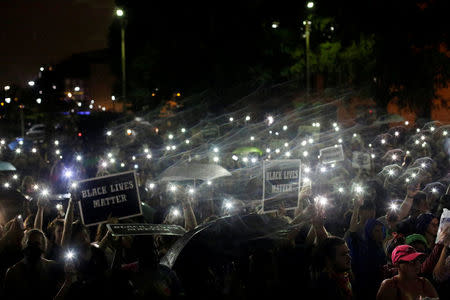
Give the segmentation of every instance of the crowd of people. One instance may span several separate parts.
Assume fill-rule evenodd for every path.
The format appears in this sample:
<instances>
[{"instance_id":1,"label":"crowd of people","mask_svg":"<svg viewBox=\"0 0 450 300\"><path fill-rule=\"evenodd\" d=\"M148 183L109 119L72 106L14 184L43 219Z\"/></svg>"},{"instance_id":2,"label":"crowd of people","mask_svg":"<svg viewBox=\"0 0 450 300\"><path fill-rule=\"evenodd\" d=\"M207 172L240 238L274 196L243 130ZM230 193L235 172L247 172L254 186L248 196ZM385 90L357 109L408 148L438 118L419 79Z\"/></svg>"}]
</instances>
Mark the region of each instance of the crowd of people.
<instances>
[{"instance_id":1,"label":"crowd of people","mask_svg":"<svg viewBox=\"0 0 450 300\"><path fill-rule=\"evenodd\" d=\"M225 219L251 227L245 220L250 216L258 216L268 223L283 223L283 230L269 233L228 249L235 236L219 230L210 232L203 243L192 241L191 253L179 257L173 265L160 264L162 259L181 238L163 235L115 236L102 224L95 229L84 226L79 215L76 193L58 203L35 188L38 179L26 176L18 190L27 197L13 215L6 214L0 232L0 294L2 299L73 299L101 297L133 299L202 297L252 299L258 297L288 297L294 291L320 299L401 299L450 298L450 227L438 232L442 213L450 207L449 163L446 127L429 124L420 129L392 128L385 134L347 132L343 142L345 160L325 165L318 160L315 165L302 162L303 181L299 189L299 200L296 210L286 209L282 200L277 211L265 215L259 202L233 199L228 206L214 199L218 192L200 196L180 189L176 195L168 193L165 184L154 185L157 174L138 169L141 199L145 210L142 216L121 220L111 217L106 223L160 223L181 225L190 233L205 227L205 232ZM50 173L51 189L64 191L67 187L59 161ZM306 156L302 143L306 136L288 142L298 144L291 156ZM246 165L235 159L220 163L228 169L243 169ZM367 153L370 159L368 165L354 158L354 153ZM262 195L258 185L247 193L254 195ZM105 168L99 165L95 175L104 175ZM327 132L326 137L328 143L331 138Z\"/></svg>"}]
</instances>

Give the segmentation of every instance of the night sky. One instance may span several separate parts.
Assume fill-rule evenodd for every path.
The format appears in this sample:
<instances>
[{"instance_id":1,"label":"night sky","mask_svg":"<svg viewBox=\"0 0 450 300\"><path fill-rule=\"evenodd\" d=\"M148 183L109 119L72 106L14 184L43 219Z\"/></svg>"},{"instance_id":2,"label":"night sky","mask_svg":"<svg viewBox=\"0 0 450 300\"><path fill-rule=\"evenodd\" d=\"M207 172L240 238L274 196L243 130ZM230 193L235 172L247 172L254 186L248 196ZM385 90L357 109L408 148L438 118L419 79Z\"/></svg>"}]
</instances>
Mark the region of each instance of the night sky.
<instances>
[{"instance_id":1,"label":"night sky","mask_svg":"<svg viewBox=\"0 0 450 300\"><path fill-rule=\"evenodd\" d=\"M36 76L41 65L54 64L75 53L105 48L107 47L107 40L108 28L114 16L114 0L0 0L0 10L2 14L0 21L0 85L15 83L23 84Z\"/></svg>"}]
</instances>

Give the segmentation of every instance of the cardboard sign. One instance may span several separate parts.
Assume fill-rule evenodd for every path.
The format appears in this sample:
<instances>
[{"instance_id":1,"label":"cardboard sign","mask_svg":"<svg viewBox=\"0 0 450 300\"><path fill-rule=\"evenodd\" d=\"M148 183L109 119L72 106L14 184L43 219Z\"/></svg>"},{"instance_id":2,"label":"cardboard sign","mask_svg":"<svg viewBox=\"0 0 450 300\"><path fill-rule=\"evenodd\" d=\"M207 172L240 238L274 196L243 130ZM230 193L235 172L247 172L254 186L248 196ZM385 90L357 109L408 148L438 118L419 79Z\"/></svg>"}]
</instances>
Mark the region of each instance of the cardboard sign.
<instances>
[{"instance_id":1,"label":"cardboard sign","mask_svg":"<svg viewBox=\"0 0 450 300\"><path fill-rule=\"evenodd\" d=\"M442 238L442 232L449 231L450 229L450 210L444 208L440 220L440 222L437 235L436 238L436 243L443 243Z\"/></svg>"},{"instance_id":2,"label":"cardboard sign","mask_svg":"<svg viewBox=\"0 0 450 300\"><path fill-rule=\"evenodd\" d=\"M161 224L134 223L135 224L108 224L106 225L108 229L112 234L114 236L144 235L170 235L181 236L185 234L186 230L182 227L177 225Z\"/></svg>"},{"instance_id":3,"label":"cardboard sign","mask_svg":"<svg viewBox=\"0 0 450 300\"><path fill-rule=\"evenodd\" d=\"M264 212L270 212L277 211L282 206L287 210L295 209L298 205L301 175L301 160L296 160L284 160L264 161L263 166L263 187L262 206Z\"/></svg>"},{"instance_id":4,"label":"cardboard sign","mask_svg":"<svg viewBox=\"0 0 450 300\"><path fill-rule=\"evenodd\" d=\"M78 182L76 192L79 200L79 206L82 222L87 226L95 225L106 222L109 216L121 219L142 215L142 210L135 172L131 171L102 177L98 177Z\"/></svg>"},{"instance_id":5,"label":"cardboard sign","mask_svg":"<svg viewBox=\"0 0 450 300\"><path fill-rule=\"evenodd\" d=\"M320 158L322 163L325 164L329 164L341 161L345 160L344 159L344 154L343 150L342 145L339 145L330 147L320 149Z\"/></svg>"},{"instance_id":6,"label":"cardboard sign","mask_svg":"<svg viewBox=\"0 0 450 300\"><path fill-rule=\"evenodd\" d=\"M371 157L369 154L357 151L355 151L354 153L353 151L352 163L352 167L358 169L363 169L370 170L371 168Z\"/></svg>"}]
</instances>

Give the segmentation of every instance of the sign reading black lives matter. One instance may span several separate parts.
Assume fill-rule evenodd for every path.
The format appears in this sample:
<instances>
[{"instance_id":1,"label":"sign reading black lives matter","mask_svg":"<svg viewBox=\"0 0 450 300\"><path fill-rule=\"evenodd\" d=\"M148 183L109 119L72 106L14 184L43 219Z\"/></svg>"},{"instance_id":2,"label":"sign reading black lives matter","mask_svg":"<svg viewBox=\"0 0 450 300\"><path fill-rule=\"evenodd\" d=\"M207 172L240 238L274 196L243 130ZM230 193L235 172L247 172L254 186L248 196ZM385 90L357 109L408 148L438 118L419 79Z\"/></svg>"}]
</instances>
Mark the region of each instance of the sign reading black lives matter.
<instances>
[{"instance_id":1,"label":"sign reading black lives matter","mask_svg":"<svg viewBox=\"0 0 450 300\"><path fill-rule=\"evenodd\" d=\"M301 176L301 160L296 160L282 160L264 161L263 166L263 190L262 203L264 212L272 212L277 210L282 206L287 210L291 210L297 207L299 196L299 191Z\"/></svg>"},{"instance_id":2,"label":"sign reading black lives matter","mask_svg":"<svg viewBox=\"0 0 450 300\"><path fill-rule=\"evenodd\" d=\"M131 171L102 177L98 177L77 182L77 190L82 221L86 226L94 225L106 222L109 216L121 219L142 215L142 211L135 171Z\"/></svg>"}]
</instances>

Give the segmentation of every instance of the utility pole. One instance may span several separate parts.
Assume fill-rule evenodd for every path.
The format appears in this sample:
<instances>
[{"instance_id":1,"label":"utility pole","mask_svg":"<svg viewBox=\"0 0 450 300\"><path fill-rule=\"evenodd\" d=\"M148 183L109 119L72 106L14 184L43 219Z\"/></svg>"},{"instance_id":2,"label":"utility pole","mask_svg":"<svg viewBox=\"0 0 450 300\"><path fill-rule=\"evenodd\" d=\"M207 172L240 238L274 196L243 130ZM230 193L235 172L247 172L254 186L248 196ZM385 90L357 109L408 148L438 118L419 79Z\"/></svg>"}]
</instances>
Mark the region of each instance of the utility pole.
<instances>
[{"instance_id":1,"label":"utility pole","mask_svg":"<svg viewBox=\"0 0 450 300\"><path fill-rule=\"evenodd\" d=\"M124 101L125 103L126 97L126 63L125 44L125 22L122 18L121 23L121 56L122 76L122 101Z\"/></svg>"},{"instance_id":2,"label":"utility pole","mask_svg":"<svg viewBox=\"0 0 450 300\"><path fill-rule=\"evenodd\" d=\"M119 18L121 27L121 59L122 91L122 102L126 104L126 62L125 41L125 36L126 20L125 11L122 9L118 8L117 10L116 8L116 16ZM113 109L115 112L115 106L113 101Z\"/></svg>"},{"instance_id":3,"label":"utility pole","mask_svg":"<svg viewBox=\"0 0 450 300\"><path fill-rule=\"evenodd\" d=\"M23 139L25 135L24 128L24 105L22 104L20 105L19 106L20 111L21 127L21 136Z\"/></svg>"},{"instance_id":4,"label":"utility pole","mask_svg":"<svg viewBox=\"0 0 450 300\"><path fill-rule=\"evenodd\" d=\"M308 21L305 21L306 30L305 31L306 51L306 92L308 98L310 95L310 37L311 25L311 21L307 20Z\"/></svg>"}]
</instances>

